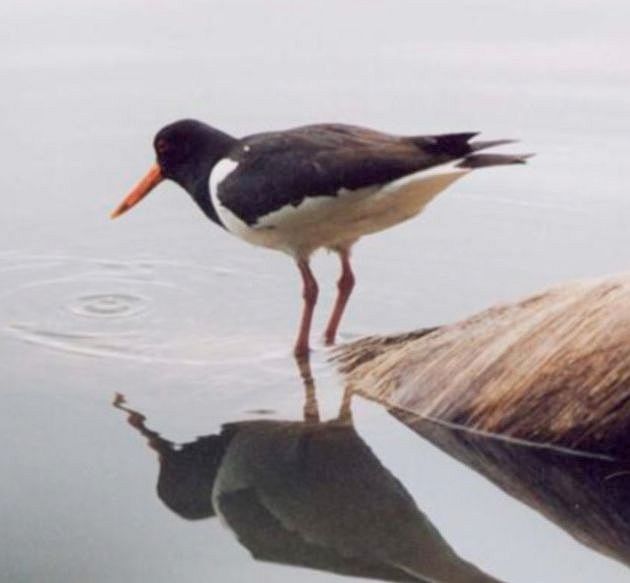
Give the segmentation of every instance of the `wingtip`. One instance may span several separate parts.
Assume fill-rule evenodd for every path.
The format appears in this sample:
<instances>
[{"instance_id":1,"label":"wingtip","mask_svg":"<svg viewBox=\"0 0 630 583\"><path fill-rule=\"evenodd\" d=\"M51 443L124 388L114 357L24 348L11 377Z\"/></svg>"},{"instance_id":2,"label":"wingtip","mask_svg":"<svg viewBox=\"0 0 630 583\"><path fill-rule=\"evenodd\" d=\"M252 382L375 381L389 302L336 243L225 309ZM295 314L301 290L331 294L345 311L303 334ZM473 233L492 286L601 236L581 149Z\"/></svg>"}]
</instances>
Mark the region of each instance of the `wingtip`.
<instances>
[{"instance_id":1,"label":"wingtip","mask_svg":"<svg viewBox=\"0 0 630 583\"><path fill-rule=\"evenodd\" d=\"M525 164L528 159L534 156L534 153L518 154L474 153L463 159L458 165L458 167L472 169L492 166L513 165L518 164L520 165Z\"/></svg>"},{"instance_id":2,"label":"wingtip","mask_svg":"<svg viewBox=\"0 0 630 583\"><path fill-rule=\"evenodd\" d=\"M515 139L499 139L497 140L486 140L473 142L469 144L472 151L478 151L484 149L517 143L521 140Z\"/></svg>"}]
</instances>

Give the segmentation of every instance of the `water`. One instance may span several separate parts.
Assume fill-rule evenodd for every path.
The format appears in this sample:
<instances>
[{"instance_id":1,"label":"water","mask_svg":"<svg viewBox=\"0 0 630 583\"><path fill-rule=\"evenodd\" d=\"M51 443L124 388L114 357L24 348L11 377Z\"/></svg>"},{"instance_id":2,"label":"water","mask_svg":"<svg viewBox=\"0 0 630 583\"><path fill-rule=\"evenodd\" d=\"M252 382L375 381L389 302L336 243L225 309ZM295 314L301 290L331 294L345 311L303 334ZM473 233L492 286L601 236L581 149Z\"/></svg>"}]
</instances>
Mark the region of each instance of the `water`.
<instances>
[{"instance_id":1,"label":"water","mask_svg":"<svg viewBox=\"0 0 630 583\"><path fill-rule=\"evenodd\" d=\"M244 581L335 580L342 571L359 579L429 576L423 557L454 555L461 578L479 571L508 582L626 581L627 568L601 545L580 544L559 525L490 482L475 461L406 425L377 404L352 398L352 426L321 425L337 417L345 387L319 345L311 362L320 423L314 417L313 386L305 384L289 353L299 311L298 273L284 256L246 246L209 224L178 188L165 184L122 219L112 223L107 215L152 162L151 139L159 127L182 116L198 117L236 134L318 121L342 121L409 133L481 129L488 138L520 137L517 150L539 153L527 167L492 169L466 178L441 195L420 218L360 243L354 252L358 286L343 324L341 340L450 322L496 302L513 299L562 280L625 270L629 239L630 205L625 186L630 77L625 2L536 2L518 6L493 1L461 4L342 2L325 11L315 2L191 2L177 9L164 3L117 2L5 3L1 6L2 154L0 234L0 429L4 445L0 460L0 579L8 581ZM219 517L183 518L182 508L156 489L165 461L149 446L152 436L171 453L184 485L210 475L215 456L224 461L211 502L201 496L198 508L217 507ZM230 480L246 480L274 508L284 529L275 529L249 506L229 503ZM331 473L329 493L316 476L304 482L296 467L308 473L307 455L285 453L313 434ZM323 289L314 330L320 333L333 299L336 258L322 254L313 263ZM397 503L410 523L401 540L385 527ZM363 471L373 477L373 490L361 490ZM574 509L597 519L597 507ZM393 480L401 482L397 497L390 497ZM184 489L184 502L198 498ZM293 548L303 538L310 546Z\"/></svg>"}]
</instances>

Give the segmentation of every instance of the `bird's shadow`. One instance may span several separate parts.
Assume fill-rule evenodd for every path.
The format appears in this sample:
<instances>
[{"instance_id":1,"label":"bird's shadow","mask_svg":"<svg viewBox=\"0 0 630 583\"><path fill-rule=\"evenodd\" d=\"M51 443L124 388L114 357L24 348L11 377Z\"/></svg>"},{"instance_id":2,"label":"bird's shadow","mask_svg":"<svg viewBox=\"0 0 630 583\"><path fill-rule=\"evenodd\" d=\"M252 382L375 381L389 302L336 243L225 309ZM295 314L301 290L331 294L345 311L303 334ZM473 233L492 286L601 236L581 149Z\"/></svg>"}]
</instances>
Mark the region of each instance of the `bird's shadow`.
<instances>
[{"instance_id":1,"label":"bird's shadow","mask_svg":"<svg viewBox=\"0 0 630 583\"><path fill-rule=\"evenodd\" d=\"M127 405L123 395L118 394L114 402L116 408L126 412L128 423L144 438L160 460L156 494L168 509L187 520L210 519L218 515L255 559L372 579L401 582L443 581L454 582L494 582L498 581L457 555L414 501L403 485L383 465L357 432L353 424L350 389L345 390L337 416L322 422L316 396L315 384L308 360L300 359L298 365L305 394L302 414L300 420L275 420L263 419L225 423L219 433L203 436L185 444L175 444L148 427L145 416Z\"/></svg>"}]
</instances>

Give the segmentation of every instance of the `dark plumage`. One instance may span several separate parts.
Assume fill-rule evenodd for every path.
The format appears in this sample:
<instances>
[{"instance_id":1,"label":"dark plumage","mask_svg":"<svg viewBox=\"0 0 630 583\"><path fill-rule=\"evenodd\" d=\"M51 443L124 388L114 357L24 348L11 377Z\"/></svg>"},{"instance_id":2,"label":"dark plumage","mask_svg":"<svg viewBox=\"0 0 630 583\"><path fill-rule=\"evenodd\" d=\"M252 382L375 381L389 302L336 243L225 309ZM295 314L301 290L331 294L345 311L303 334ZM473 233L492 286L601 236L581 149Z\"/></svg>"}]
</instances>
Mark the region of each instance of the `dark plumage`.
<instances>
[{"instance_id":1,"label":"dark plumage","mask_svg":"<svg viewBox=\"0 0 630 583\"><path fill-rule=\"evenodd\" d=\"M461 158L463 167L479 167L483 165L522 163L523 157L494 155L494 160L481 165L474 156L470 158L470 165L466 165L466 157L479 149L499 145L506 142L468 143L477 133L461 133L430 136L400 137L354 126L338 124L319 124L300 127L286 131L257 134L238 141L225 155L238 163L237 168L221 183L218 195L222 203L248 225L255 225L259 218L288 205L297 206L309 197L337 196L341 189L354 190L370 186L381 185L428 168Z\"/></svg>"}]
</instances>

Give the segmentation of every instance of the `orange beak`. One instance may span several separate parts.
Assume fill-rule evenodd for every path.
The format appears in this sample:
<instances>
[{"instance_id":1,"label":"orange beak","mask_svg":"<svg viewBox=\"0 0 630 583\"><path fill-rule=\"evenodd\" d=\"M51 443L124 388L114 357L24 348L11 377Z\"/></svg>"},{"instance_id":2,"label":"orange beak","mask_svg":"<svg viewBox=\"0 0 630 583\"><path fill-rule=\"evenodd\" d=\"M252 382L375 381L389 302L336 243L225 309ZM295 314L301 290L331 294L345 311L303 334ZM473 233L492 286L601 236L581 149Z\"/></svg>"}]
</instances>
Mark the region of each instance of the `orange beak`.
<instances>
[{"instance_id":1,"label":"orange beak","mask_svg":"<svg viewBox=\"0 0 630 583\"><path fill-rule=\"evenodd\" d=\"M114 219L121 215L134 206L139 202L164 179L160 168L158 164L154 164L148 172L132 190L117 208L111 213L110 218Z\"/></svg>"}]
</instances>

